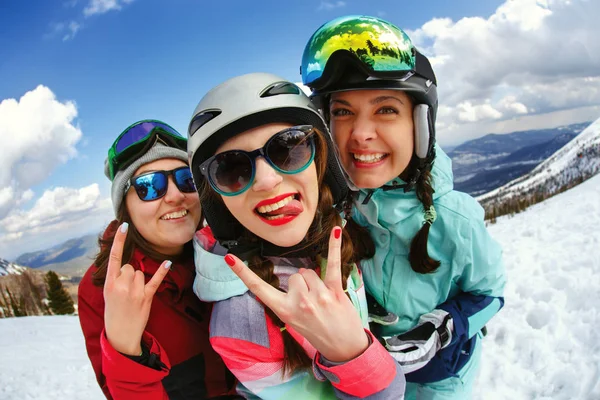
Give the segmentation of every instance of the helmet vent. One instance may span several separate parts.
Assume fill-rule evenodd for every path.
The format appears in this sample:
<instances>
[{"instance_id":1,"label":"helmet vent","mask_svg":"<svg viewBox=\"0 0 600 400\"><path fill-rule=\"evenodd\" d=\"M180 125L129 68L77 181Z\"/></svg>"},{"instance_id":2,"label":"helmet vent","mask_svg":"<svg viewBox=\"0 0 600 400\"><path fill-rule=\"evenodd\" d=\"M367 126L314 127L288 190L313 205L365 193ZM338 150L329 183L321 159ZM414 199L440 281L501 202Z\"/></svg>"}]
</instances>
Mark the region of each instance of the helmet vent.
<instances>
[{"instance_id":1,"label":"helmet vent","mask_svg":"<svg viewBox=\"0 0 600 400\"><path fill-rule=\"evenodd\" d=\"M189 125L188 130L189 137L192 137L197 130L210 121L222 113L222 111L217 109L211 110L205 110L195 115L192 119Z\"/></svg>"},{"instance_id":2,"label":"helmet vent","mask_svg":"<svg viewBox=\"0 0 600 400\"><path fill-rule=\"evenodd\" d=\"M276 83L266 88L260 95L261 98L269 97L284 94L293 94L300 95L301 90L298 86L288 82L279 82L281 83Z\"/></svg>"}]
</instances>

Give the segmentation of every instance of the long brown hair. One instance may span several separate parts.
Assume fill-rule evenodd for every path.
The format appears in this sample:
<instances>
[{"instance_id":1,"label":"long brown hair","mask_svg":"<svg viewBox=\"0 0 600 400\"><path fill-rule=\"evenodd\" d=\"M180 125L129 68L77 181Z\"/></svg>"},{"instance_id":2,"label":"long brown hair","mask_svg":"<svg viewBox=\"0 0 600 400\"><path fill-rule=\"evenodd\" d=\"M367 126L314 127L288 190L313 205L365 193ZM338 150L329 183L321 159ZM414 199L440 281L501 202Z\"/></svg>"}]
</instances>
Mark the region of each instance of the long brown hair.
<instances>
[{"instance_id":1,"label":"long brown hair","mask_svg":"<svg viewBox=\"0 0 600 400\"><path fill-rule=\"evenodd\" d=\"M110 223L103 234L98 237L99 251L95 258L94 264L97 268L92 275L92 281L94 285L103 287L106 277L108 264L110 257L110 252L113 244L116 231L122 223L127 222L129 226L123 249L122 260L123 265L129 263L136 249L154 260L163 260L168 259L174 262L180 261L186 257L191 257L193 253L191 240L184 245L183 253L175 257L162 254L153 249L152 245L139 233L132 221L124 200L121 205L116 219Z\"/></svg>"},{"instance_id":2,"label":"long brown hair","mask_svg":"<svg viewBox=\"0 0 600 400\"><path fill-rule=\"evenodd\" d=\"M431 273L435 272L440 265L439 261L434 259L429 256L427 248L428 236L432 222L430 223L425 223L415 235L411 243L409 254L409 260L411 267L415 272L423 274ZM413 156L408 166L399 176L402 180L406 181L419 172L415 187L416 195L423 205L423 212L428 211L433 204L433 189L431 173L429 169L418 171L419 160L413 152ZM323 109L328 111L323 113L328 125L330 124L330 117L329 113L330 105L330 96L324 97L324 105ZM408 92L407 94L413 108L416 101Z\"/></svg>"},{"instance_id":3,"label":"long brown hair","mask_svg":"<svg viewBox=\"0 0 600 400\"><path fill-rule=\"evenodd\" d=\"M428 237L432 222L425 222L420 229L415 235L411 243L409 255L409 260L412 270L418 273L423 274L435 272L440 265L440 261L434 259L429 256L427 247ZM415 187L416 195L423 205L423 212L428 211L433 204L433 192L431 171L427 169L420 172ZM411 162L408 169L411 175L417 173L415 163Z\"/></svg>"},{"instance_id":4,"label":"long brown hair","mask_svg":"<svg viewBox=\"0 0 600 400\"><path fill-rule=\"evenodd\" d=\"M327 257L329 237L332 229L336 226L342 226L342 219L334 206L334 201L332 193L328 185L324 182L324 177L327 166L327 152L334 149L329 149L323 133L315 128L315 145L316 149L315 160L319 190L319 200L315 217L306 235L305 248L313 248L318 249L313 259L315 265L320 265L321 260ZM374 244L367 230L350 220L342 232L341 258L342 270L342 284L345 290L347 280L356 262L362 259L372 257L375 251ZM301 345L284 329L282 332L284 348L283 374L311 368L312 362ZM271 261L259 255L254 255L248 261L248 267L262 279L274 287L281 290L279 280L274 271L274 266ZM209 198L222 200L220 196L214 192L207 181L203 180L199 187L200 201ZM265 307L266 313L278 327L283 328L284 324L271 309ZM260 240L252 233L246 229L244 235ZM354 244L361 243L360 249Z\"/></svg>"}]
</instances>

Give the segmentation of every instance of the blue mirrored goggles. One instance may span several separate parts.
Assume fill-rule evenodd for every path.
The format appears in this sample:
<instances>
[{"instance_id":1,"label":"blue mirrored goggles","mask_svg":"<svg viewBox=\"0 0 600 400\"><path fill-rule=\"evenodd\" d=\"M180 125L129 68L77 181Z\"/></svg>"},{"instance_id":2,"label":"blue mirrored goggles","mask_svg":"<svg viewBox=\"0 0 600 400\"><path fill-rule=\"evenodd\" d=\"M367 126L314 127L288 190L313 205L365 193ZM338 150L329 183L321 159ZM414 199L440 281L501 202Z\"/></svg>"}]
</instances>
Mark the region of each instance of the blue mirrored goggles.
<instances>
[{"instance_id":1,"label":"blue mirrored goggles","mask_svg":"<svg viewBox=\"0 0 600 400\"><path fill-rule=\"evenodd\" d=\"M192 193L197 190L194 184L192 174L188 166L184 166L168 171L161 170L148 172L132 178L128 181L125 187L125 193L129 190L130 186L134 188L141 201L152 201L164 197L167 192L169 183L169 176L172 176L175 184L181 193Z\"/></svg>"},{"instance_id":2,"label":"blue mirrored goggles","mask_svg":"<svg viewBox=\"0 0 600 400\"><path fill-rule=\"evenodd\" d=\"M124 130L113 143L108 153L108 162L111 181L118 171L127 167L130 163L136 159L136 155L144 153L150 146L154 145L156 140L149 142L149 139L158 135L165 144L185 151L187 147L187 139L173 128L163 122L156 120L143 120L135 123Z\"/></svg>"},{"instance_id":3,"label":"blue mirrored goggles","mask_svg":"<svg viewBox=\"0 0 600 400\"><path fill-rule=\"evenodd\" d=\"M311 125L302 125L285 129L273 135L263 147L250 152L239 150L230 150L215 155L204 162L199 167L201 172L208 180L212 188L218 193L224 196L234 196L242 193L249 189L254 180L256 169L255 161L257 157L263 157L269 165L277 171L284 174L294 174L299 173L306 169L315 158L314 129Z\"/></svg>"}]
</instances>

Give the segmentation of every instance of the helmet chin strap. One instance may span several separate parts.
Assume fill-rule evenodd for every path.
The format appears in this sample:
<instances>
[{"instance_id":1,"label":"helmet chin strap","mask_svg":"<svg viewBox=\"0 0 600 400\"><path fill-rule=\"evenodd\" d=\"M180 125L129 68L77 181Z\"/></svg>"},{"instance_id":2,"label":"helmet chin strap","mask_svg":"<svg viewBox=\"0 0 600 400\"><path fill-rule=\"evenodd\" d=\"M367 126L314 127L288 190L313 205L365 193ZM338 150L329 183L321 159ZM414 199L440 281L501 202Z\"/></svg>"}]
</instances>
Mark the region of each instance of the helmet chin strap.
<instances>
[{"instance_id":1,"label":"helmet chin strap","mask_svg":"<svg viewBox=\"0 0 600 400\"><path fill-rule=\"evenodd\" d=\"M310 257L322 252L318 245L308 245L305 239L293 246L285 247L279 246L258 237L256 239L248 237L241 237L236 240L228 240L220 241L220 244L228 250L228 252L233 254L245 261L249 260L252 256L275 257L295 258L306 257ZM313 229L312 225L309 229Z\"/></svg>"},{"instance_id":2,"label":"helmet chin strap","mask_svg":"<svg viewBox=\"0 0 600 400\"><path fill-rule=\"evenodd\" d=\"M253 256L295 258L312 256L319 253L317 246L307 246L305 242L303 241L294 246L288 247L282 247L263 240L249 243L248 241L242 239L235 241L225 241L220 244L227 249L228 253L232 253L242 260L246 261Z\"/></svg>"}]
</instances>

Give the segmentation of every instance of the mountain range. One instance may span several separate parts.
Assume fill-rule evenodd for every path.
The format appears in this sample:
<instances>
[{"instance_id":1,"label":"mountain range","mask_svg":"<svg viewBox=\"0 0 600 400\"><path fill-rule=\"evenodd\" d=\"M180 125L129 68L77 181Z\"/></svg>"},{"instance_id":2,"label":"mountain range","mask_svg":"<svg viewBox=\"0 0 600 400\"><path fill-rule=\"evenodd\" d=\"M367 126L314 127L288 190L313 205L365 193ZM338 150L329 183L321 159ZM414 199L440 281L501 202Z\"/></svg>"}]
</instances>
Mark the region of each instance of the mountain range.
<instances>
[{"instance_id":1,"label":"mountain range","mask_svg":"<svg viewBox=\"0 0 600 400\"><path fill-rule=\"evenodd\" d=\"M448 154L451 158L453 163L454 183L455 189L477 196L499 187L529 172L559 149L563 147L588 126L591 122L585 122L549 129L522 131L505 134L489 134L477 139L466 142L452 149Z\"/></svg>"},{"instance_id":2,"label":"mountain range","mask_svg":"<svg viewBox=\"0 0 600 400\"><path fill-rule=\"evenodd\" d=\"M0 276L6 276L10 274L15 274L19 275L27 269L27 268L8 261L1 258L0 259Z\"/></svg>"},{"instance_id":3,"label":"mountain range","mask_svg":"<svg viewBox=\"0 0 600 400\"><path fill-rule=\"evenodd\" d=\"M480 196L476 198L488 211L492 208L500 209L510 203L526 203L531 201L536 202L576 185L600 172L600 118L587 127L575 138L551 156L528 173L502 186Z\"/></svg>"},{"instance_id":4,"label":"mountain range","mask_svg":"<svg viewBox=\"0 0 600 400\"><path fill-rule=\"evenodd\" d=\"M77 238L71 239L63 243L48 249L23 254L16 259L16 264L26 266L34 269L51 270L64 275L75 276L82 276L92 263L98 250L98 235L94 234L90 234Z\"/></svg>"}]
</instances>

